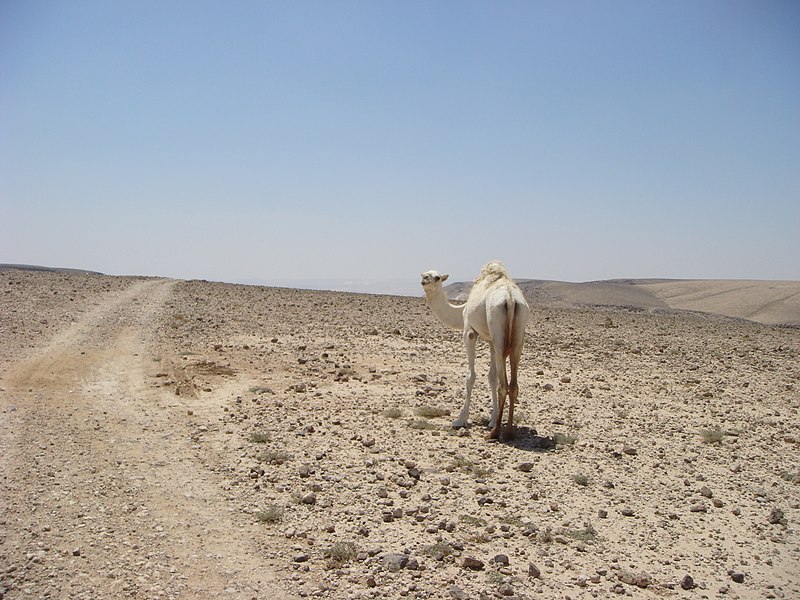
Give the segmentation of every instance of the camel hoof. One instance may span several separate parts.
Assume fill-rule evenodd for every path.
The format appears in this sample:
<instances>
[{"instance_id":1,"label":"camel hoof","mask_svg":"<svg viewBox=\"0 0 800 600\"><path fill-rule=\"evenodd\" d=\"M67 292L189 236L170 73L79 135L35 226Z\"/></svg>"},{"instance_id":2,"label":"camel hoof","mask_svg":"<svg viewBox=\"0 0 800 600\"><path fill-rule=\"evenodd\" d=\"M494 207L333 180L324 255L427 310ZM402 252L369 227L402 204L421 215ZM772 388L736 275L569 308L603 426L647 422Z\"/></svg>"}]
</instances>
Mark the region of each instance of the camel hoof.
<instances>
[{"instance_id":1,"label":"camel hoof","mask_svg":"<svg viewBox=\"0 0 800 600\"><path fill-rule=\"evenodd\" d=\"M467 426L467 421L457 420L455 420L452 424L452 428L456 429L463 428Z\"/></svg>"},{"instance_id":2,"label":"camel hoof","mask_svg":"<svg viewBox=\"0 0 800 600\"><path fill-rule=\"evenodd\" d=\"M490 430L486 437L490 440L498 440L500 435L500 431L498 427L494 427L494 428Z\"/></svg>"}]
</instances>

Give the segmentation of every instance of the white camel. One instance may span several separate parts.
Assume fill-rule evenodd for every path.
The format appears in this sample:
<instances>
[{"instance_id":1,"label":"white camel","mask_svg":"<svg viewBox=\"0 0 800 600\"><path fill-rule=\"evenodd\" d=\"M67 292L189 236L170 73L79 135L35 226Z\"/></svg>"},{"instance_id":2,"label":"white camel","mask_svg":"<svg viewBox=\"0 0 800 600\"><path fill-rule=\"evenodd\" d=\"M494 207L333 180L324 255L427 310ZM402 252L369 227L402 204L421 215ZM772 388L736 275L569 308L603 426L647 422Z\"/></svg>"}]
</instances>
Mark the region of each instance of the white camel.
<instances>
[{"instance_id":1,"label":"white camel","mask_svg":"<svg viewBox=\"0 0 800 600\"><path fill-rule=\"evenodd\" d=\"M455 305L449 302L442 288L442 283L448 279L448 274L442 275L435 271L428 271L422 274L422 283L427 302L438 319L447 327L462 331L468 360L468 372L466 378L466 399L459 416L453 423L453 427L463 427L467 424L472 390L476 378L475 367L476 344L478 338L488 341L491 351L491 363L488 377L492 398L492 409L489 438L499 439L505 400L509 396L508 424L504 432L504 438L512 438L514 434L513 421L514 406L518 395L517 373L524 341L525 330L530 314L530 309L520 289L512 280L501 263L494 261L484 266L475 282L465 304ZM506 357L510 363L510 379L506 371Z\"/></svg>"}]
</instances>

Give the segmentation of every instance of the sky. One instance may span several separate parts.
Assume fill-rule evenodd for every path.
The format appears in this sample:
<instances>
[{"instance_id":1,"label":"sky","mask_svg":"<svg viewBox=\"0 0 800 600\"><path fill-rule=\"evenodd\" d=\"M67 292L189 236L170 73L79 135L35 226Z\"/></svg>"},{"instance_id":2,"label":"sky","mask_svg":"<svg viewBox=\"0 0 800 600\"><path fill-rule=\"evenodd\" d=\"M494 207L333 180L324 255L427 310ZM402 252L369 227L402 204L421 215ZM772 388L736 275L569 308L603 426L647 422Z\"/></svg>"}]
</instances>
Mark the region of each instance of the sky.
<instances>
[{"instance_id":1,"label":"sky","mask_svg":"<svg viewBox=\"0 0 800 600\"><path fill-rule=\"evenodd\" d=\"M360 1L3 0L0 4L0 262L90 269L107 273L258 282L356 282L379 287L418 286L420 272L433 268L458 280L471 280L487 260L501 259L514 277L579 281L626 277L800 279L800 4L792 0L558 1Z\"/></svg>"}]
</instances>

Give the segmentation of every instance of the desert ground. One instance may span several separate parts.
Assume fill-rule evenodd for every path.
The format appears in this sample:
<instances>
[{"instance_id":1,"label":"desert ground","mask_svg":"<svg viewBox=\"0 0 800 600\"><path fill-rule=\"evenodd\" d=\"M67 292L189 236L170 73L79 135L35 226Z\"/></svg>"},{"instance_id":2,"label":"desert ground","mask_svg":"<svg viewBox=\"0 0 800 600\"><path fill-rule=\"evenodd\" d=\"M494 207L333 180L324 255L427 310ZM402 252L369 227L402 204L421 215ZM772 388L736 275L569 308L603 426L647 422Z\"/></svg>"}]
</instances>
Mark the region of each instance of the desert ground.
<instances>
[{"instance_id":1,"label":"desert ground","mask_svg":"<svg viewBox=\"0 0 800 600\"><path fill-rule=\"evenodd\" d=\"M7 270L0 273L0 598L614 598L800 598L800 329L656 305L621 308L534 304L521 366L517 440L500 444L486 440L488 348L479 344L479 375L470 428L454 430L449 425L463 403L466 360L459 335L437 322L422 298L362 295L91 274ZM716 296L652 281L661 297Z\"/></svg>"}]
</instances>

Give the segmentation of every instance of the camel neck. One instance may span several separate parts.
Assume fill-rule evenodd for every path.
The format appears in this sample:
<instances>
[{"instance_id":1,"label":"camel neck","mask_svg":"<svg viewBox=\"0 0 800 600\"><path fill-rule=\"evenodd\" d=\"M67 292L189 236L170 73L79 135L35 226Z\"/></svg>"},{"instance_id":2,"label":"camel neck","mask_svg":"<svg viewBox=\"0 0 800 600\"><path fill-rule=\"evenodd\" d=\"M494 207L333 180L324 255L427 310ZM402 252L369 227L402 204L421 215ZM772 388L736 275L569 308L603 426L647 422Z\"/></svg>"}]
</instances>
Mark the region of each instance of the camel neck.
<instances>
[{"instance_id":1,"label":"camel neck","mask_svg":"<svg viewBox=\"0 0 800 600\"><path fill-rule=\"evenodd\" d=\"M450 303L447 299L443 291L439 290L435 293L428 293L426 289L426 299L434 314L443 324L452 329L462 330L464 326L463 305L458 306Z\"/></svg>"}]
</instances>

